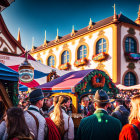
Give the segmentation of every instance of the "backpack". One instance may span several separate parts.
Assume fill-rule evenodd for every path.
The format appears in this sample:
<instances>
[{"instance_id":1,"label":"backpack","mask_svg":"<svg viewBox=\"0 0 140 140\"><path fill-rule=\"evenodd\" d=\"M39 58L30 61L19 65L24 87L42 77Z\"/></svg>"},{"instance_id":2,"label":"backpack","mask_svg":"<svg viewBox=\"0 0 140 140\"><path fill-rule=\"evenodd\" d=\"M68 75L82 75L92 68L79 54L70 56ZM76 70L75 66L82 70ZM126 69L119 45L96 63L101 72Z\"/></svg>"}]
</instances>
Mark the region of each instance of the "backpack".
<instances>
[{"instance_id":1,"label":"backpack","mask_svg":"<svg viewBox=\"0 0 140 140\"><path fill-rule=\"evenodd\" d=\"M46 139L51 140L61 140L61 137L59 132L56 126L53 121L49 118L45 118L48 128L48 138Z\"/></svg>"}]
</instances>

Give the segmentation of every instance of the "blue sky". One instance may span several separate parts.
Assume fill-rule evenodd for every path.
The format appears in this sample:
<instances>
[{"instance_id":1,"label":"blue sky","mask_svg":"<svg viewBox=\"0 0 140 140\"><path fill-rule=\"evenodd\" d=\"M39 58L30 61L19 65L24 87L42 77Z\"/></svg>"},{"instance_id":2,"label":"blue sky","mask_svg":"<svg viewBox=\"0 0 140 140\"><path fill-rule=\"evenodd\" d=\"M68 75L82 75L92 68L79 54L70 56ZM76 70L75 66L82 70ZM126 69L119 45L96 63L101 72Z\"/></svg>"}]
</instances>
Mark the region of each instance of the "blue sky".
<instances>
[{"instance_id":1,"label":"blue sky","mask_svg":"<svg viewBox=\"0 0 140 140\"><path fill-rule=\"evenodd\" d=\"M91 18L93 22L96 22L106 18L112 16L114 11L112 6L116 3L116 8L117 14L121 13L129 18L136 21L138 9L139 8L140 0L85 0L15 0L10 6L3 11L2 10L2 15L7 26L11 34L16 38L17 38L18 30L19 27L20 29L22 45L24 47L28 46L28 50L31 49L32 43L32 37L34 37L34 46L40 46L44 41L44 34L46 29L46 37L48 41L54 40L56 36L57 32L57 27L59 30L59 36L63 36L70 33L74 24L75 30L78 30L87 26L88 26L89 20Z\"/></svg>"}]
</instances>

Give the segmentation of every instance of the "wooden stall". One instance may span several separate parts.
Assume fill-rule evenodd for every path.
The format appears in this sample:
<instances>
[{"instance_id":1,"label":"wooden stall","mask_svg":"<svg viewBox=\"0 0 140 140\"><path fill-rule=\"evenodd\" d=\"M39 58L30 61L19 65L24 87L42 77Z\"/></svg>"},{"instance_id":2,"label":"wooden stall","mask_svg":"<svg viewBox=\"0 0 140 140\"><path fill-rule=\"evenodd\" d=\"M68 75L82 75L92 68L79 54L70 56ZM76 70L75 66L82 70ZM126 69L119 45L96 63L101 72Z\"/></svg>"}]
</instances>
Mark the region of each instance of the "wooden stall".
<instances>
[{"instance_id":1,"label":"wooden stall","mask_svg":"<svg viewBox=\"0 0 140 140\"><path fill-rule=\"evenodd\" d=\"M73 106L72 108L72 112L74 113L78 113L78 102L79 102L81 97L87 94L91 94L94 95L96 91L96 90L101 89L105 90L109 95L111 98L115 98L116 94L119 93L119 89L116 86L112 81L110 77L103 71L95 69L89 69L91 70L87 70L73 71L68 73L52 81L39 86L37 87L40 88L45 92L43 93L52 93L52 96L59 95L67 95L71 97Z\"/></svg>"},{"instance_id":2,"label":"wooden stall","mask_svg":"<svg viewBox=\"0 0 140 140\"><path fill-rule=\"evenodd\" d=\"M18 73L11 69L1 63L0 64L0 94L1 98L4 103L6 107L7 108L8 108L14 105L15 106L17 105L18 101L18 77L19 77Z\"/></svg>"}]
</instances>

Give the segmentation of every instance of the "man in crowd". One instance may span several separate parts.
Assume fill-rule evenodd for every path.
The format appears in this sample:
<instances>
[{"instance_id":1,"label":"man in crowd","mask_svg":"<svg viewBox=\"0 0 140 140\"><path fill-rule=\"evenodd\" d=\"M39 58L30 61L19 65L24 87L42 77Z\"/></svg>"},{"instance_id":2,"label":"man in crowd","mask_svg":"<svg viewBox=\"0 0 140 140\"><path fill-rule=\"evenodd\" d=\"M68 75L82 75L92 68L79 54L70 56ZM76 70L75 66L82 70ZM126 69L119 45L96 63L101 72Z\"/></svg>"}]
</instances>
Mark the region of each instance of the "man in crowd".
<instances>
[{"instance_id":1,"label":"man in crowd","mask_svg":"<svg viewBox=\"0 0 140 140\"><path fill-rule=\"evenodd\" d=\"M89 100L88 96L84 96L81 100L81 105L79 106L80 108L80 112L82 113L86 116L88 114L89 110Z\"/></svg>"},{"instance_id":2,"label":"man in crowd","mask_svg":"<svg viewBox=\"0 0 140 140\"><path fill-rule=\"evenodd\" d=\"M49 113L53 111L54 107L53 102L53 97L48 96L46 97L45 98L43 108L42 108L44 112L45 116L49 116Z\"/></svg>"},{"instance_id":3,"label":"man in crowd","mask_svg":"<svg viewBox=\"0 0 140 140\"><path fill-rule=\"evenodd\" d=\"M129 111L123 106L123 102L122 98L117 98L115 101L114 105L115 109L113 113L112 111L111 117L112 116L120 120L123 126L124 125L128 123L128 121Z\"/></svg>"},{"instance_id":4,"label":"man in crowd","mask_svg":"<svg viewBox=\"0 0 140 140\"><path fill-rule=\"evenodd\" d=\"M94 101L94 105L96 110L94 114L81 120L79 128L78 127L77 138L79 140L118 140L120 131L121 131L122 126L120 121L117 119L113 117L108 115L107 111L106 111L108 107L109 100L108 96L106 92L102 90L97 90L95 94Z\"/></svg>"},{"instance_id":5,"label":"man in crowd","mask_svg":"<svg viewBox=\"0 0 140 140\"><path fill-rule=\"evenodd\" d=\"M41 89L37 89L33 90L30 94L29 97L31 104L28 109L29 110L25 112L25 119L28 126L30 130L33 134L35 138L35 139L40 140L44 140L44 136L45 138L47 134L47 127L46 123L45 118L41 115L40 110L42 108L44 100L44 96Z\"/></svg>"}]
</instances>

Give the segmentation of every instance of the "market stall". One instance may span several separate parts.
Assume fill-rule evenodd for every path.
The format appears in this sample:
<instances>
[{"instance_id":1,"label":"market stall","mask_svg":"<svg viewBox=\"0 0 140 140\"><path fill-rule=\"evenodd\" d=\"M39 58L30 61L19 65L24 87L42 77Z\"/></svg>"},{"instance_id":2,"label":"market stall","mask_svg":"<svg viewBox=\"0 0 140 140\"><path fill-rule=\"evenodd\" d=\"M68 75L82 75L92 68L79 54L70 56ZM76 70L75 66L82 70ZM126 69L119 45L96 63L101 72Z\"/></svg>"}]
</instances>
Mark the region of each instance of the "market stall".
<instances>
[{"instance_id":1,"label":"market stall","mask_svg":"<svg viewBox=\"0 0 140 140\"><path fill-rule=\"evenodd\" d=\"M7 108L11 106L19 104L18 103L18 80L19 74L15 71L6 66L1 63L0 64L0 95L5 104Z\"/></svg>"},{"instance_id":2,"label":"market stall","mask_svg":"<svg viewBox=\"0 0 140 140\"><path fill-rule=\"evenodd\" d=\"M112 81L110 77L103 71L95 69L89 69L91 70L87 70L73 71L68 73L52 81L41 85L36 88L41 88L44 92L45 93L52 93L52 96L59 95L67 95L71 97L73 106L72 111L74 113L78 113L78 102L79 102L81 97L85 95L91 94L94 95L96 91L96 90L101 89L105 90L111 98L115 98L116 94L119 93L119 90Z\"/></svg>"}]
</instances>

